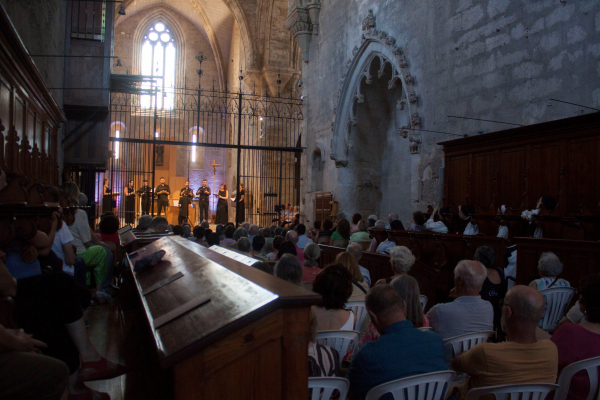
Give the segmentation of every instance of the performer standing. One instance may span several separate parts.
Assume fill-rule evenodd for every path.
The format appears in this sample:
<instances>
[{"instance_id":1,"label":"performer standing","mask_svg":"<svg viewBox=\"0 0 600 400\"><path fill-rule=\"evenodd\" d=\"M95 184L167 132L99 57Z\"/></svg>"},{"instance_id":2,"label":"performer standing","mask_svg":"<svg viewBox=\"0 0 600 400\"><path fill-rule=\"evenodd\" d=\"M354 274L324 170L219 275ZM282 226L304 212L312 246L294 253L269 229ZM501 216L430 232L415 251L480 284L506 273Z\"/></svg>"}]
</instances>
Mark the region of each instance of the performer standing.
<instances>
[{"instance_id":1,"label":"performer standing","mask_svg":"<svg viewBox=\"0 0 600 400\"><path fill-rule=\"evenodd\" d=\"M244 186L241 184L239 184L237 194L235 201L236 203L236 207L237 223L240 224L244 222L245 220L245 203L244 201L245 197Z\"/></svg>"},{"instance_id":2,"label":"performer standing","mask_svg":"<svg viewBox=\"0 0 600 400\"><path fill-rule=\"evenodd\" d=\"M142 215L150 215L150 210L152 199L152 193L153 193L152 189L148 184L148 180L143 180L143 186L137 191L138 195L141 195L141 201Z\"/></svg>"},{"instance_id":3,"label":"performer standing","mask_svg":"<svg viewBox=\"0 0 600 400\"><path fill-rule=\"evenodd\" d=\"M226 224L228 221L228 214L227 205L228 193L226 184L222 182L220 189L217 194L214 195L218 197L216 220L216 224Z\"/></svg>"},{"instance_id":4,"label":"performer standing","mask_svg":"<svg viewBox=\"0 0 600 400\"><path fill-rule=\"evenodd\" d=\"M209 197L211 193L210 189L207 185L207 181L206 179L202 181L202 187L196 192L196 196L199 197L199 223L205 220L209 222Z\"/></svg>"},{"instance_id":5,"label":"performer standing","mask_svg":"<svg viewBox=\"0 0 600 400\"><path fill-rule=\"evenodd\" d=\"M185 187L181 189L180 194L179 205L179 209L178 224L181 225L187 220L189 213L189 206L191 202L193 195L193 190L189 186L189 181L185 181Z\"/></svg>"},{"instance_id":6,"label":"performer standing","mask_svg":"<svg viewBox=\"0 0 600 400\"><path fill-rule=\"evenodd\" d=\"M160 180L160 184L155 189L155 193L158 197L157 204L157 215L160 217L163 207L166 215L166 211L169 204L168 201L168 197L170 194L170 190L169 185L165 184L165 178L161 176Z\"/></svg>"},{"instance_id":7,"label":"performer standing","mask_svg":"<svg viewBox=\"0 0 600 400\"><path fill-rule=\"evenodd\" d=\"M112 210L112 191L109 186L109 179L104 177L103 186L102 211L104 213L113 211Z\"/></svg>"},{"instance_id":8,"label":"performer standing","mask_svg":"<svg viewBox=\"0 0 600 400\"><path fill-rule=\"evenodd\" d=\"M135 222L135 190L133 185L134 181L129 179L128 186L124 189L125 201L125 224L131 224Z\"/></svg>"}]
</instances>

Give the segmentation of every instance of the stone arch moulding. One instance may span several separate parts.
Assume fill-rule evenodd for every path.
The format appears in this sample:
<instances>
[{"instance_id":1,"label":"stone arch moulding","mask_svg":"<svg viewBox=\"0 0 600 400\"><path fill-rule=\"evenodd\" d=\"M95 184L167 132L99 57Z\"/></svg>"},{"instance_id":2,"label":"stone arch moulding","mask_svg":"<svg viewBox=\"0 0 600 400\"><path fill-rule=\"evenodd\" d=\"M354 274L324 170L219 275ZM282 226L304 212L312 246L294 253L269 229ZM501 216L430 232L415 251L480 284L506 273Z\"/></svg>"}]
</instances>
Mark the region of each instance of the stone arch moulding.
<instances>
[{"instance_id":1,"label":"stone arch moulding","mask_svg":"<svg viewBox=\"0 0 600 400\"><path fill-rule=\"evenodd\" d=\"M371 66L374 60L380 59L380 67L377 78L381 77L387 65L392 67L392 77L388 84L388 89L392 89L400 85L403 91L402 98L406 99L398 107L407 107L410 118L409 124L399 128L399 134L403 137L413 136L411 130L420 126L419 101L414 89L415 83L414 79L409 72L409 65L402 49L396 45L396 40L385 32L376 29L375 17L371 9L362 26L363 31L361 45L353 49L353 58L346 63L346 72L342 75L340 88L337 93L338 100L337 105L334 109L334 118L332 122L331 159L335 161L336 167L346 167L348 163L348 153L351 146L350 128L356 124L355 115L355 105L364 101L360 86L363 81L369 85L374 77L370 75Z\"/></svg>"}]
</instances>

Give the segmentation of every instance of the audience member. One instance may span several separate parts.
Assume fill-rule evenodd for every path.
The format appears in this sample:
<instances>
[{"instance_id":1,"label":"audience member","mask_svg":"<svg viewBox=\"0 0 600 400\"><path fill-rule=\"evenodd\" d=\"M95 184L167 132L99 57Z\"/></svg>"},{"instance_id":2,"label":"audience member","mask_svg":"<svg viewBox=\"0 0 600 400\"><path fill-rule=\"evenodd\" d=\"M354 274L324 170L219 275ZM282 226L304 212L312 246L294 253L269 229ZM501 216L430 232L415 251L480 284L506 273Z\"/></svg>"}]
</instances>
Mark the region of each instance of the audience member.
<instances>
[{"instance_id":1,"label":"audience member","mask_svg":"<svg viewBox=\"0 0 600 400\"><path fill-rule=\"evenodd\" d=\"M441 303L433 306L427 314L430 325L435 332L439 334L441 338L445 339L465 334L493 330L493 308L490 302L481 299L480 292L486 276L486 269L480 262L469 260L464 260L459 262L454 271L454 278L456 299L449 303Z\"/></svg>"},{"instance_id":2,"label":"audience member","mask_svg":"<svg viewBox=\"0 0 600 400\"><path fill-rule=\"evenodd\" d=\"M266 243L268 243L272 242L273 238L272 233L274 232L269 228L265 228L267 227L263 228L263 235L265 239Z\"/></svg>"},{"instance_id":3,"label":"audience member","mask_svg":"<svg viewBox=\"0 0 600 400\"><path fill-rule=\"evenodd\" d=\"M313 291L321 295L323 299L323 306L312 306L317 316L317 331L332 330L355 330L356 315L351 311L344 310L345 305L352 293L353 288L352 281L352 276L346 267L339 264L335 264L326 267L318 274L313 283Z\"/></svg>"},{"instance_id":4,"label":"audience member","mask_svg":"<svg viewBox=\"0 0 600 400\"><path fill-rule=\"evenodd\" d=\"M207 242L207 246L210 247L216 245L220 245L219 236L216 232L213 232L208 235L206 242Z\"/></svg>"},{"instance_id":5,"label":"audience member","mask_svg":"<svg viewBox=\"0 0 600 400\"><path fill-rule=\"evenodd\" d=\"M318 235L321 230L322 222L317 220L318 221L314 221L313 226L314 227L310 229L307 235L312 240L316 243Z\"/></svg>"},{"instance_id":6,"label":"audience member","mask_svg":"<svg viewBox=\"0 0 600 400\"><path fill-rule=\"evenodd\" d=\"M351 243L347 246L346 251L354 256L359 264L362 257L362 250L361 246L355 243ZM364 281L369 288L371 285L371 281L370 274L369 270L359 265L359 269L363 277Z\"/></svg>"},{"instance_id":7,"label":"audience member","mask_svg":"<svg viewBox=\"0 0 600 400\"><path fill-rule=\"evenodd\" d=\"M279 278L283 280L287 281L296 285L302 286L302 281L303 271L300 263L296 257L292 254L283 254L276 264L274 270L274 275Z\"/></svg>"},{"instance_id":8,"label":"audience member","mask_svg":"<svg viewBox=\"0 0 600 400\"><path fill-rule=\"evenodd\" d=\"M202 222L201 222L200 226L201 226L205 229L209 229L210 227L210 225L208 221L204 221Z\"/></svg>"},{"instance_id":9,"label":"audience member","mask_svg":"<svg viewBox=\"0 0 600 400\"><path fill-rule=\"evenodd\" d=\"M331 236L331 243L337 240L342 241L349 242L350 238L350 225L349 221L345 219L340 219L337 224L336 230ZM347 247L347 242L345 245L340 247Z\"/></svg>"},{"instance_id":10,"label":"audience member","mask_svg":"<svg viewBox=\"0 0 600 400\"><path fill-rule=\"evenodd\" d=\"M361 214L357 213L354 213L351 218L352 222L350 226L350 232L351 234L355 233L359 231L358 227L358 223L362 218Z\"/></svg>"},{"instance_id":11,"label":"audience member","mask_svg":"<svg viewBox=\"0 0 600 400\"><path fill-rule=\"evenodd\" d=\"M119 219L116 215L112 214L104 214L101 218L99 224L100 238L102 242L109 243L113 243L115 252L120 245L120 241L119 236L117 232L120 227L120 223Z\"/></svg>"},{"instance_id":12,"label":"audience member","mask_svg":"<svg viewBox=\"0 0 600 400\"><path fill-rule=\"evenodd\" d=\"M539 291L550 288L563 287L569 287L571 283L559 277L563 269L563 265L558 257L553 252L545 252L541 254L538 263L538 271L540 278L530 282L529 287L535 288Z\"/></svg>"},{"instance_id":13,"label":"audience member","mask_svg":"<svg viewBox=\"0 0 600 400\"><path fill-rule=\"evenodd\" d=\"M285 240L280 244L278 252L277 259L278 260L282 258L284 254L289 254L293 255L297 257L297 248L294 243L287 240Z\"/></svg>"},{"instance_id":14,"label":"audience member","mask_svg":"<svg viewBox=\"0 0 600 400\"><path fill-rule=\"evenodd\" d=\"M551 339L558 348L558 375L567 366L578 361L600 356L600 275L591 275L582 279L579 304L580 311L586 318L580 323L567 323L557 329ZM567 399L572 400L587 400L590 389L590 383L588 374L585 372L577 374L572 378Z\"/></svg>"},{"instance_id":15,"label":"audience member","mask_svg":"<svg viewBox=\"0 0 600 400\"><path fill-rule=\"evenodd\" d=\"M180 225L175 225L173 228L173 232L175 236L183 236L184 230L183 232L183 227Z\"/></svg>"},{"instance_id":16,"label":"audience member","mask_svg":"<svg viewBox=\"0 0 600 400\"><path fill-rule=\"evenodd\" d=\"M350 399L364 399L367 392L374 387L383 383L411 376L446 370L447 365L443 341L433 332L421 331L406 319L406 304L398 292L391 285L380 285L372 288L366 298L366 306L372 323L381 335L380 339L365 344L353 358L350 368L346 377L350 382Z\"/></svg>"},{"instance_id":17,"label":"audience member","mask_svg":"<svg viewBox=\"0 0 600 400\"><path fill-rule=\"evenodd\" d=\"M401 221L400 222L399 217L397 213L390 213L388 217L389 226L388 224L385 229L390 229L405 230L403 225ZM395 229L392 225L394 221L398 221L398 223L396 223L396 227Z\"/></svg>"},{"instance_id":18,"label":"audience member","mask_svg":"<svg viewBox=\"0 0 600 400\"><path fill-rule=\"evenodd\" d=\"M529 383L555 383L557 378L558 354L556 345L550 340L536 340L536 327L544 312L544 300L541 294L535 289L526 286L518 285L508 291L502 309L502 329L507 335L508 341L500 343L480 343L468 351L456 355L451 364L454 371L467 373L470 377L460 391L459 400L464 399L468 391L473 388L510 384Z\"/></svg>"},{"instance_id":19,"label":"audience member","mask_svg":"<svg viewBox=\"0 0 600 400\"><path fill-rule=\"evenodd\" d=\"M396 245L394 241L388 238L384 242L380 243L376 250L377 253L382 254L390 254L391 249L395 247ZM391 222L391 230L403 230L403 228L402 224L399 220L395 220Z\"/></svg>"},{"instance_id":20,"label":"audience member","mask_svg":"<svg viewBox=\"0 0 600 400\"><path fill-rule=\"evenodd\" d=\"M335 264L343 265L350 273L352 277L352 293L348 300L349 301L364 301L369 288L364 279L359 268L358 262L355 256L347 252L342 252L337 255L335 259Z\"/></svg>"},{"instance_id":21,"label":"audience member","mask_svg":"<svg viewBox=\"0 0 600 400\"><path fill-rule=\"evenodd\" d=\"M367 242L371 242L372 240L369 236L368 227L368 223L366 220L362 219L358 221L357 226L357 231L351 235L350 240L351 242L360 243Z\"/></svg>"},{"instance_id":22,"label":"audience member","mask_svg":"<svg viewBox=\"0 0 600 400\"><path fill-rule=\"evenodd\" d=\"M439 233L448 233L448 227L446 219L444 215L449 213L449 207L443 207L441 208L436 208L429 218L425 223L425 226L428 230Z\"/></svg>"},{"instance_id":23,"label":"audience member","mask_svg":"<svg viewBox=\"0 0 600 400\"><path fill-rule=\"evenodd\" d=\"M225 239L221 241L221 242L220 246L224 247L228 247L236 243L235 239L233 239L233 236L235 232L235 227L232 225L227 225L224 231Z\"/></svg>"},{"instance_id":24,"label":"audience member","mask_svg":"<svg viewBox=\"0 0 600 400\"><path fill-rule=\"evenodd\" d=\"M297 244L299 249L304 250L307 244L312 243L314 242L311 239L306 236L306 226L303 224L298 224L295 229L298 236L298 240Z\"/></svg>"},{"instance_id":25,"label":"audience member","mask_svg":"<svg viewBox=\"0 0 600 400\"><path fill-rule=\"evenodd\" d=\"M390 277L384 279L380 279L376 284L387 284L391 283L393 279L399 276L408 274L408 273L414 264L416 260L410 249L404 246L394 246L390 251L390 262L394 271L394 275Z\"/></svg>"},{"instance_id":26,"label":"audience member","mask_svg":"<svg viewBox=\"0 0 600 400\"><path fill-rule=\"evenodd\" d=\"M371 252L375 253L377 249L378 245L377 240L374 236L371 241L371 245L369 247L368 251ZM380 229L382 230L385 229L385 221L381 220L379 220L374 223L373 229Z\"/></svg>"},{"instance_id":27,"label":"audience member","mask_svg":"<svg viewBox=\"0 0 600 400\"><path fill-rule=\"evenodd\" d=\"M255 263L251 266L253 267L269 274L270 275L274 275L274 267L271 263L263 262L259 262Z\"/></svg>"},{"instance_id":28,"label":"audience member","mask_svg":"<svg viewBox=\"0 0 600 400\"><path fill-rule=\"evenodd\" d=\"M220 241L222 241L226 239L225 232L225 226L221 224L217 224L215 230L215 232L219 235Z\"/></svg>"},{"instance_id":29,"label":"audience member","mask_svg":"<svg viewBox=\"0 0 600 400\"><path fill-rule=\"evenodd\" d=\"M483 264L486 269L487 276L483 283L480 293L481 299L491 302L494 312L494 329L500 328L501 311L500 302L505 296L506 292L506 281L502 270L494 266L495 260L495 252L491 247L485 246L480 246L475 252L473 259Z\"/></svg>"},{"instance_id":30,"label":"audience member","mask_svg":"<svg viewBox=\"0 0 600 400\"><path fill-rule=\"evenodd\" d=\"M156 216L152 221L149 228L146 232L149 233L165 233L168 229L169 224L166 218L162 216Z\"/></svg>"},{"instance_id":31,"label":"audience member","mask_svg":"<svg viewBox=\"0 0 600 400\"><path fill-rule=\"evenodd\" d=\"M319 259L321 251L318 245L314 243L309 243L304 250L303 277L303 283L312 283L314 280L317 274L321 272L318 259Z\"/></svg>"},{"instance_id":32,"label":"audience member","mask_svg":"<svg viewBox=\"0 0 600 400\"><path fill-rule=\"evenodd\" d=\"M237 249L242 252L246 253L250 252L252 247L250 242L248 238L246 237L241 237L237 242Z\"/></svg>"},{"instance_id":33,"label":"audience member","mask_svg":"<svg viewBox=\"0 0 600 400\"><path fill-rule=\"evenodd\" d=\"M326 377L339 376L340 357L337 351L330 347L316 343L317 325L317 319L315 311L311 308L309 324L309 342L308 349L309 371L309 377Z\"/></svg>"},{"instance_id":34,"label":"audience member","mask_svg":"<svg viewBox=\"0 0 600 400\"><path fill-rule=\"evenodd\" d=\"M262 257L262 250L265 246L266 241L264 237L262 236L258 236L258 235L253 238L251 255L259 257Z\"/></svg>"},{"instance_id":35,"label":"audience member","mask_svg":"<svg viewBox=\"0 0 600 400\"><path fill-rule=\"evenodd\" d=\"M412 219L411 224L412 222L411 228L410 226L409 231L425 231L429 230L425 227L425 224L426 220L424 214L420 211L414 211L412 214Z\"/></svg>"},{"instance_id":36,"label":"audience member","mask_svg":"<svg viewBox=\"0 0 600 400\"><path fill-rule=\"evenodd\" d=\"M193 231L194 237L196 242L202 245L206 245L205 238L205 229L201 226L196 226Z\"/></svg>"},{"instance_id":37,"label":"audience member","mask_svg":"<svg viewBox=\"0 0 600 400\"><path fill-rule=\"evenodd\" d=\"M376 215L369 215L367 219L369 227L369 228L374 227L378 219Z\"/></svg>"},{"instance_id":38,"label":"audience member","mask_svg":"<svg viewBox=\"0 0 600 400\"><path fill-rule=\"evenodd\" d=\"M183 231L183 237L189 239L191 235L191 228L190 224L186 223L182 225Z\"/></svg>"},{"instance_id":39,"label":"audience member","mask_svg":"<svg viewBox=\"0 0 600 400\"><path fill-rule=\"evenodd\" d=\"M474 210L473 206L469 205L460 205L459 208L459 216L460 220L459 229L457 234L468 235L475 235L479 233L479 229L478 225L472 222L471 214L474 214Z\"/></svg>"},{"instance_id":40,"label":"audience member","mask_svg":"<svg viewBox=\"0 0 600 400\"><path fill-rule=\"evenodd\" d=\"M271 261L275 261L278 259L278 255L280 248L281 244L286 240L281 236L276 236L273 238L272 247L272 252L271 252L267 254L267 258Z\"/></svg>"},{"instance_id":41,"label":"audience member","mask_svg":"<svg viewBox=\"0 0 600 400\"><path fill-rule=\"evenodd\" d=\"M295 245L296 249L296 255L301 264L305 263L304 262L304 252L302 249L298 248L298 233L294 231L290 231L285 235L286 240L291 242Z\"/></svg>"},{"instance_id":42,"label":"audience member","mask_svg":"<svg viewBox=\"0 0 600 400\"><path fill-rule=\"evenodd\" d=\"M149 229L151 224L153 220L152 216L148 215L142 215L139 219L137 229L146 231L145 230Z\"/></svg>"},{"instance_id":43,"label":"audience member","mask_svg":"<svg viewBox=\"0 0 600 400\"><path fill-rule=\"evenodd\" d=\"M316 238L316 242L319 243L319 239L325 237L331 238L332 235L334 231L333 230L333 223L330 219L326 219L323 224L323 228L322 230L318 232L318 234Z\"/></svg>"},{"instance_id":44,"label":"audience member","mask_svg":"<svg viewBox=\"0 0 600 400\"><path fill-rule=\"evenodd\" d=\"M256 235L260 234L259 233L259 229L258 225L254 224L253 224L249 226L248 231L248 238L251 243L253 239Z\"/></svg>"}]
</instances>

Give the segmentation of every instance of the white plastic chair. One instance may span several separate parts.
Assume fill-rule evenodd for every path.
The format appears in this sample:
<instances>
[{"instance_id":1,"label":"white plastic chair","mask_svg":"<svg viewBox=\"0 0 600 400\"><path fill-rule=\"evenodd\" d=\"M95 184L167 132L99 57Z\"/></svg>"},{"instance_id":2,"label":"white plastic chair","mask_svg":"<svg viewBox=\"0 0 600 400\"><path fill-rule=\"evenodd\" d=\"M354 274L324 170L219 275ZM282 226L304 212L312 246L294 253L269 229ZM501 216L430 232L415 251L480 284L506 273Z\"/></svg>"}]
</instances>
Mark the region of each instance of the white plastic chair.
<instances>
[{"instance_id":1,"label":"white plastic chair","mask_svg":"<svg viewBox=\"0 0 600 400\"><path fill-rule=\"evenodd\" d=\"M517 384L493 386L470 389L465 399L466 400L477 400L482 396L488 394L493 394L497 400L507 400L507 395L511 396L508 400L543 400L549 392L558 388L558 385L545 383L531 383L527 384Z\"/></svg>"},{"instance_id":2,"label":"white plastic chair","mask_svg":"<svg viewBox=\"0 0 600 400\"><path fill-rule=\"evenodd\" d=\"M353 301L345 303L345 308L353 311L356 316L356 320L355 327L356 330L360 330L361 327L368 313L366 309L365 302L363 301Z\"/></svg>"},{"instance_id":3,"label":"white plastic chair","mask_svg":"<svg viewBox=\"0 0 600 400\"><path fill-rule=\"evenodd\" d=\"M566 400L569 392L569 389L573 376L580 371L587 370L590 384L590 390L587 399L589 400L594 399L598 399L599 381L600 356L573 363L564 368L559 377L557 382L560 387L555 392L554 400Z\"/></svg>"},{"instance_id":4,"label":"white plastic chair","mask_svg":"<svg viewBox=\"0 0 600 400\"><path fill-rule=\"evenodd\" d=\"M349 350L356 350L359 344L360 334L358 331L350 331L332 330L330 331L322 331L317 333L316 338L316 343L331 347L337 351L341 360L346 356Z\"/></svg>"},{"instance_id":5,"label":"white plastic chair","mask_svg":"<svg viewBox=\"0 0 600 400\"><path fill-rule=\"evenodd\" d=\"M312 390L310 400L330 400L335 390L339 390L340 395L339 399L346 399L350 384L347 379L336 377L320 377L316 378L309 378L308 387Z\"/></svg>"},{"instance_id":6,"label":"white plastic chair","mask_svg":"<svg viewBox=\"0 0 600 400\"><path fill-rule=\"evenodd\" d=\"M381 396L390 393L395 400L443 400L449 387L450 382L454 376L454 371L443 371L413 376L396 380L379 385L369 390L366 395L366 400L379 400ZM406 391L409 396L404 396Z\"/></svg>"},{"instance_id":7,"label":"white plastic chair","mask_svg":"<svg viewBox=\"0 0 600 400\"><path fill-rule=\"evenodd\" d=\"M544 315L541 321L541 328L545 331L553 331L558 321L562 319L566 312L570 302L576 290L571 287L560 287L558 288L552 288L539 291L543 295L545 302L545 308Z\"/></svg>"},{"instance_id":8,"label":"white plastic chair","mask_svg":"<svg viewBox=\"0 0 600 400\"><path fill-rule=\"evenodd\" d=\"M486 342L493 333L493 331L485 331L481 332L473 333L448 338L443 341L446 349L446 356L449 365L456 354L469 350L476 345L480 343ZM459 373L453 378L453 383L465 382L469 376L465 373Z\"/></svg>"},{"instance_id":9,"label":"white plastic chair","mask_svg":"<svg viewBox=\"0 0 600 400\"><path fill-rule=\"evenodd\" d=\"M422 307L423 312L424 311L428 301L428 297L424 295L420 295L420 303Z\"/></svg>"},{"instance_id":10,"label":"white plastic chair","mask_svg":"<svg viewBox=\"0 0 600 400\"><path fill-rule=\"evenodd\" d=\"M446 347L451 347L452 351L452 357L459 353L470 350L471 348L480 343L486 342L490 336L495 332L492 331L482 331L484 332L479 332L462 335L449 338L445 339L443 342Z\"/></svg>"}]
</instances>

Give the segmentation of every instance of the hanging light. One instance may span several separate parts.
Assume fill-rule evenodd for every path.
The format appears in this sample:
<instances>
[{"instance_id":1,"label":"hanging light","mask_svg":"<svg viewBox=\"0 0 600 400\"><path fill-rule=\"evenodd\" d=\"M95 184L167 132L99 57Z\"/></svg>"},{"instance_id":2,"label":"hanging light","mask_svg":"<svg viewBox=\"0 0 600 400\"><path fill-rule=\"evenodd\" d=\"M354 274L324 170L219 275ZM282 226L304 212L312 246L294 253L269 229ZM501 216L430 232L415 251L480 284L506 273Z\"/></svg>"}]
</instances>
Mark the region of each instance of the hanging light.
<instances>
[{"instance_id":1,"label":"hanging light","mask_svg":"<svg viewBox=\"0 0 600 400\"><path fill-rule=\"evenodd\" d=\"M118 12L119 15L126 15L125 9L125 5L121 3L120 8Z\"/></svg>"}]
</instances>

